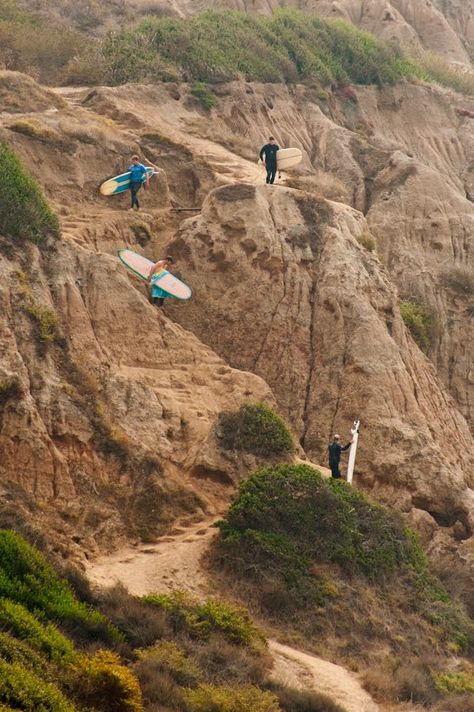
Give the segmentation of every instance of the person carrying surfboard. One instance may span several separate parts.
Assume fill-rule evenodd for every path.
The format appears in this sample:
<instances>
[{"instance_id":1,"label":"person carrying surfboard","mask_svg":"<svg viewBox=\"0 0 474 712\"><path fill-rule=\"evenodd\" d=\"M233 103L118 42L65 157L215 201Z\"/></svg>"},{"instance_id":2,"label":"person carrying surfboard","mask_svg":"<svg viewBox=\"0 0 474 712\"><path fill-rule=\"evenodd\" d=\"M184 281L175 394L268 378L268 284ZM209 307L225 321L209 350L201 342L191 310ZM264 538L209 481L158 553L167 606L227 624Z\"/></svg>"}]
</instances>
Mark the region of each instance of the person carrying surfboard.
<instances>
[{"instance_id":1,"label":"person carrying surfboard","mask_svg":"<svg viewBox=\"0 0 474 712\"><path fill-rule=\"evenodd\" d=\"M329 466L331 470L331 474L332 478L339 479L341 478L341 473L339 467L341 453L346 450L352 445L352 441L345 445L346 446L341 446L340 441L340 435L335 434L333 438L333 442L328 446L329 460Z\"/></svg>"},{"instance_id":2,"label":"person carrying surfboard","mask_svg":"<svg viewBox=\"0 0 474 712\"><path fill-rule=\"evenodd\" d=\"M264 161L267 173L266 178L266 184L273 184L277 173L277 153L280 148L276 142L274 136L269 136L268 143L263 146L260 152L260 160Z\"/></svg>"},{"instance_id":3,"label":"person carrying surfboard","mask_svg":"<svg viewBox=\"0 0 474 712\"><path fill-rule=\"evenodd\" d=\"M153 283L153 277L164 270L168 270L170 266L174 263L173 257L168 256L153 264L150 270L148 278L150 282L150 294L149 299L150 303L155 304L161 307L164 303L164 299L170 297L170 294L162 289L156 284Z\"/></svg>"},{"instance_id":4,"label":"person carrying surfboard","mask_svg":"<svg viewBox=\"0 0 474 712\"><path fill-rule=\"evenodd\" d=\"M147 185L150 177L149 176L145 166L140 161L138 156L134 155L132 158L132 163L128 169L131 175L130 180L131 204L130 210L140 209L139 200L138 202L137 194L144 183L144 178Z\"/></svg>"}]
</instances>

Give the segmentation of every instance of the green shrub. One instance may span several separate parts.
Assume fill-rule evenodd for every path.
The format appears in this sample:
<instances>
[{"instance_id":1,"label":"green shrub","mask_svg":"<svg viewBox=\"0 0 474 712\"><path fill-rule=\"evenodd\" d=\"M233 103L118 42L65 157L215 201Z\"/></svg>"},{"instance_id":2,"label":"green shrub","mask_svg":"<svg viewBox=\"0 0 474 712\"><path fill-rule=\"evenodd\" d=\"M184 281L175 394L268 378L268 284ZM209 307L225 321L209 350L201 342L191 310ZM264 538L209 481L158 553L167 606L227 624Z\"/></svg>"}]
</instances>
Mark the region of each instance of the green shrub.
<instances>
[{"instance_id":1,"label":"green shrub","mask_svg":"<svg viewBox=\"0 0 474 712\"><path fill-rule=\"evenodd\" d=\"M172 621L175 630L184 630L192 636L204 639L214 632L221 633L229 642L246 646L259 651L263 649L265 639L263 635L253 623L248 613L245 609L226 602L215 599L208 599L200 603L182 591L174 591L169 594L156 594L143 597L143 601L149 604L157 606L165 610Z\"/></svg>"},{"instance_id":2,"label":"green shrub","mask_svg":"<svg viewBox=\"0 0 474 712\"><path fill-rule=\"evenodd\" d=\"M367 251L372 252L376 249L376 242L374 237L368 232L364 232L356 237L357 242L363 246Z\"/></svg>"},{"instance_id":3,"label":"green shrub","mask_svg":"<svg viewBox=\"0 0 474 712\"><path fill-rule=\"evenodd\" d=\"M291 435L283 419L262 403L242 405L238 412L221 413L218 423L218 433L221 444L225 449L251 453L262 456L279 455L292 452L294 447Z\"/></svg>"},{"instance_id":4,"label":"green shrub","mask_svg":"<svg viewBox=\"0 0 474 712\"><path fill-rule=\"evenodd\" d=\"M177 684L185 686L191 686L202 679L203 674L198 665L181 650L174 642L168 641L161 641L149 648L137 652L139 660L154 664L157 670L167 673Z\"/></svg>"},{"instance_id":5,"label":"green shrub","mask_svg":"<svg viewBox=\"0 0 474 712\"><path fill-rule=\"evenodd\" d=\"M209 685L202 685L194 690L186 690L185 696L190 712L280 712L277 699L272 693L263 691L253 686L231 687L217 687Z\"/></svg>"},{"instance_id":6,"label":"green shrub","mask_svg":"<svg viewBox=\"0 0 474 712\"><path fill-rule=\"evenodd\" d=\"M467 693L474 693L474 676L466 672L448 672L444 673L434 673L433 676L436 688L440 693L445 694L454 693L458 694Z\"/></svg>"},{"instance_id":7,"label":"green shrub","mask_svg":"<svg viewBox=\"0 0 474 712\"><path fill-rule=\"evenodd\" d=\"M59 231L59 222L55 214L51 211L37 183L27 172L5 141L0 140L0 180L2 187L0 194L0 234L12 240L30 240L39 245L44 244L48 236L58 237Z\"/></svg>"},{"instance_id":8,"label":"green shrub","mask_svg":"<svg viewBox=\"0 0 474 712\"><path fill-rule=\"evenodd\" d=\"M434 327L434 319L432 311L427 306L415 301L405 300L401 300L399 304L400 312L402 319L409 330L414 340L423 352L427 352L432 344Z\"/></svg>"},{"instance_id":9,"label":"green shrub","mask_svg":"<svg viewBox=\"0 0 474 712\"><path fill-rule=\"evenodd\" d=\"M84 627L104 629L111 640L120 638L118 631L106 621L102 615L77 600L67 582L59 578L40 553L14 532L0 529L0 596L22 604L32 612L44 618L63 623L71 621L80 623Z\"/></svg>"},{"instance_id":10,"label":"green shrub","mask_svg":"<svg viewBox=\"0 0 474 712\"><path fill-rule=\"evenodd\" d=\"M19 663L25 667L39 672L44 671L45 663L44 658L25 642L17 639L7 633L0 633L0 659L10 663Z\"/></svg>"},{"instance_id":11,"label":"green shrub","mask_svg":"<svg viewBox=\"0 0 474 712\"><path fill-rule=\"evenodd\" d=\"M216 99L215 96L206 84L199 82L194 84L191 90L191 94L197 98L200 102L204 109L208 111L214 107L216 103Z\"/></svg>"},{"instance_id":12,"label":"green shrub","mask_svg":"<svg viewBox=\"0 0 474 712\"><path fill-rule=\"evenodd\" d=\"M16 710L24 710L30 712L74 712L75 708L62 694L54 684L46 682L38 676L18 663L11 664L0 659L0 702L6 703Z\"/></svg>"},{"instance_id":13,"label":"green shrub","mask_svg":"<svg viewBox=\"0 0 474 712\"><path fill-rule=\"evenodd\" d=\"M23 304L24 311L34 319L38 329L38 334L40 341L50 343L55 340L58 318L55 312L48 307L40 304L30 303Z\"/></svg>"},{"instance_id":14,"label":"green shrub","mask_svg":"<svg viewBox=\"0 0 474 712\"><path fill-rule=\"evenodd\" d=\"M109 651L100 650L91 656L82 656L76 664L74 670L75 675L74 682L74 694L81 703L104 712L142 712L141 693L140 686L137 679L129 669L121 665L119 656Z\"/></svg>"},{"instance_id":15,"label":"green shrub","mask_svg":"<svg viewBox=\"0 0 474 712\"><path fill-rule=\"evenodd\" d=\"M50 660L59 662L73 660L75 655L72 643L60 633L58 629L51 623L44 625L22 605L0 597L0 621L4 629L23 640L43 654Z\"/></svg>"}]
</instances>

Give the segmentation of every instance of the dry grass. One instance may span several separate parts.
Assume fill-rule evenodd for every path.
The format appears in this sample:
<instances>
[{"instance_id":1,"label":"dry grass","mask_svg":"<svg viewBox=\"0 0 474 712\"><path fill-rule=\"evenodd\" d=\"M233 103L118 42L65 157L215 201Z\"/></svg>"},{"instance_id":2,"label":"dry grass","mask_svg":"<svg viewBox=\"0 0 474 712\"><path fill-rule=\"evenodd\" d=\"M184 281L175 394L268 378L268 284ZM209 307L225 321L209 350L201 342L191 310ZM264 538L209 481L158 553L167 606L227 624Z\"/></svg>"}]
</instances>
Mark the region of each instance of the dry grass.
<instances>
[{"instance_id":1,"label":"dry grass","mask_svg":"<svg viewBox=\"0 0 474 712\"><path fill-rule=\"evenodd\" d=\"M367 251L372 252L376 249L376 241L372 234L368 233L369 232L365 232L360 235L356 236L357 242L363 246Z\"/></svg>"},{"instance_id":2,"label":"dry grass","mask_svg":"<svg viewBox=\"0 0 474 712\"><path fill-rule=\"evenodd\" d=\"M444 57L430 52L426 52L417 57L417 63L427 75L428 79L438 83L443 86L449 87L462 94L470 95L474 95L474 72L468 69L463 65L448 62Z\"/></svg>"},{"instance_id":3,"label":"dry grass","mask_svg":"<svg viewBox=\"0 0 474 712\"><path fill-rule=\"evenodd\" d=\"M56 148L70 152L74 150L75 146L74 142L62 135L54 129L34 119L19 119L10 123L7 128L12 131L22 134L31 138L48 144Z\"/></svg>"},{"instance_id":4,"label":"dry grass","mask_svg":"<svg viewBox=\"0 0 474 712\"><path fill-rule=\"evenodd\" d=\"M305 191L335 202L350 204L350 196L349 192L342 182L336 177L319 169L314 175L308 176L287 176L285 180L285 184L290 187Z\"/></svg>"}]
</instances>

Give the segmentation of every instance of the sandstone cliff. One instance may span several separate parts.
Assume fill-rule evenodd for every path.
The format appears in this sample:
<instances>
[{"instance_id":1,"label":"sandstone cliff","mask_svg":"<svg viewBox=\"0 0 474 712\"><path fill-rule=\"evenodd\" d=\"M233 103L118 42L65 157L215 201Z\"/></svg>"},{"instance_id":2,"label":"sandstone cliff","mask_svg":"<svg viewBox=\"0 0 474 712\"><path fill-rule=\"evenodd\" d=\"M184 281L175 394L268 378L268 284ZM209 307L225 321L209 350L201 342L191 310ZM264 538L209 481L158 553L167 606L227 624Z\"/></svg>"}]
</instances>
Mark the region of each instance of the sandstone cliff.
<instances>
[{"instance_id":1,"label":"sandstone cliff","mask_svg":"<svg viewBox=\"0 0 474 712\"><path fill-rule=\"evenodd\" d=\"M462 540L467 556L473 540L472 436L460 410L471 417L469 302L437 278L448 268L470 266L473 205L468 198L472 144L469 120L454 111L471 105L442 90L410 85L384 90L364 89L351 96L318 96L312 88L234 84L218 87L212 122L185 85L63 91L63 102L53 101L47 92L32 106L2 114L2 132L38 179L62 217L63 239L41 254L36 248L4 249L2 256L2 378L19 377L17 397L2 403L2 479L10 517L20 501L30 508L29 517L51 521L57 535L77 536L77 553L112 547L114 538L153 536L164 530L175 516L213 508L230 496L227 488L255 464L222 456L213 434L218 414L250 399L277 403L310 458L324 460L328 436L336 428L345 432L356 415L365 421L356 481L375 496L410 513L432 535L434 548ZM167 305L163 315L148 305L142 286L128 277L113 255L123 245L156 257L166 247L179 259L178 268L195 292L187 305ZM95 191L99 179L122 169L124 156L137 149L164 169L138 217L123 211L127 198L101 200ZM301 145L307 156L295 182L311 190L262 186L254 152L271 129L283 144ZM399 316L397 287L409 297L415 285L437 310L439 329L428 359L417 348ZM38 342L35 323L24 310L28 300L57 312L57 338L50 344ZM202 213L183 221L171 206L202 207ZM382 260L362 245L370 229L375 235ZM326 201L319 192L346 202Z\"/></svg>"}]
</instances>

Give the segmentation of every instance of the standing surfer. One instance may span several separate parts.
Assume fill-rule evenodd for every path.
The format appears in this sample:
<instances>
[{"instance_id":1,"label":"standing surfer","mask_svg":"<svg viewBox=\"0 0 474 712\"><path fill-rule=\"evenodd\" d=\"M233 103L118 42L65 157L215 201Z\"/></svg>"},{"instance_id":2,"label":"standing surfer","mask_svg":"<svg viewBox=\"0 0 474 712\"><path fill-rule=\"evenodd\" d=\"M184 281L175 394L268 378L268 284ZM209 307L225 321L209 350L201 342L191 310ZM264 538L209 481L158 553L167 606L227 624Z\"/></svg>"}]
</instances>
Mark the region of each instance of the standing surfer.
<instances>
[{"instance_id":1,"label":"standing surfer","mask_svg":"<svg viewBox=\"0 0 474 712\"><path fill-rule=\"evenodd\" d=\"M264 161L267 173L266 178L266 184L273 184L277 173L277 153L279 150L279 146L276 142L274 136L269 136L268 143L263 146L260 152L260 160Z\"/></svg>"},{"instance_id":2,"label":"standing surfer","mask_svg":"<svg viewBox=\"0 0 474 712\"><path fill-rule=\"evenodd\" d=\"M333 442L328 446L329 458L329 466L331 470L331 476L336 479L341 479L341 473L339 467L341 453L349 448L352 443L352 441L345 445L346 446L341 446L340 441L340 437L338 434L334 434Z\"/></svg>"},{"instance_id":3,"label":"standing surfer","mask_svg":"<svg viewBox=\"0 0 474 712\"><path fill-rule=\"evenodd\" d=\"M151 303L161 307L164 303L164 299L171 296L169 293L163 290L157 285L153 283L153 277L164 270L168 270L170 266L174 263L174 259L170 256L168 256L163 259L157 261L150 269L148 279L151 284L150 295L149 299Z\"/></svg>"},{"instance_id":4,"label":"standing surfer","mask_svg":"<svg viewBox=\"0 0 474 712\"><path fill-rule=\"evenodd\" d=\"M146 168L139 160L139 156L135 155L132 158L132 164L128 169L131 175L130 180L131 206L130 210L134 210L135 206L138 211L140 207L137 195L138 192L144 183L144 178L147 185L149 178Z\"/></svg>"}]
</instances>

